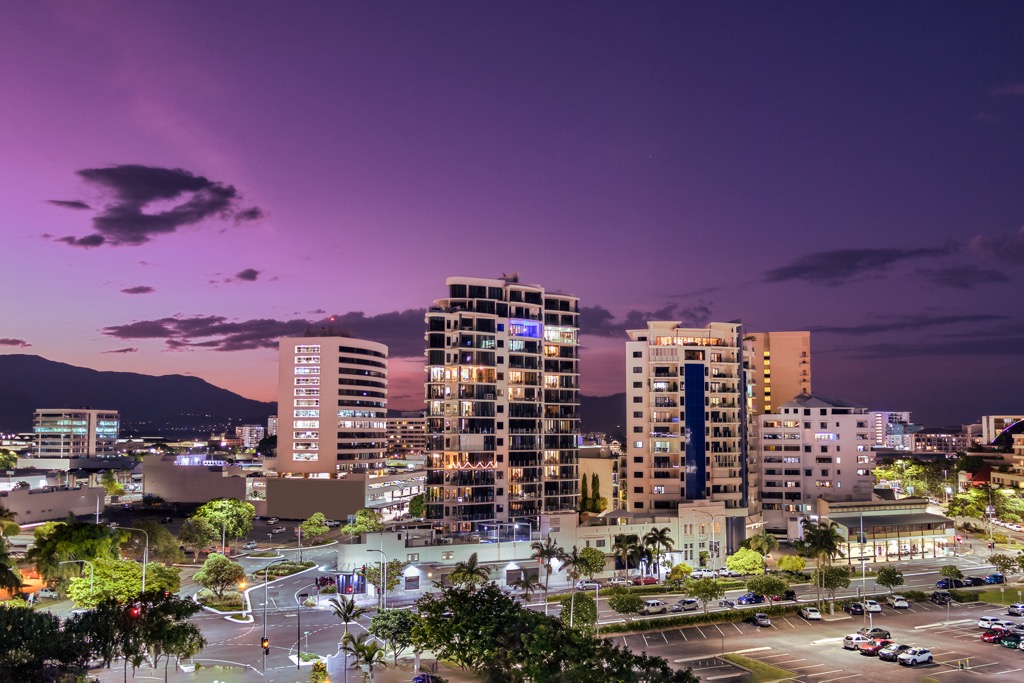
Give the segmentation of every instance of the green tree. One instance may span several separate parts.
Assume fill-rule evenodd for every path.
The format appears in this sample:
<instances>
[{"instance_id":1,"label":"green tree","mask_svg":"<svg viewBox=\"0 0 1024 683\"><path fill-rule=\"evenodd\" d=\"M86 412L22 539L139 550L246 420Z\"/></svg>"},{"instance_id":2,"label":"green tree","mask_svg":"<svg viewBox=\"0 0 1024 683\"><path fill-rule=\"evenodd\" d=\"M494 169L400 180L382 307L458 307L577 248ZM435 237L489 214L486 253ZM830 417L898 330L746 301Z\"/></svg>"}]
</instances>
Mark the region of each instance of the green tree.
<instances>
[{"instance_id":1,"label":"green tree","mask_svg":"<svg viewBox=\"0 0 1024 683\"><path fill-rule=\"evenodd\" d=\"M184 559L184 553L180 548L180 541L165 526L150 518L136 521L133 526L145 531L146 535L135 533L131 534L129 539L121 549L121 554L137 559L142 559L148 536L149 554L149 559L156 561L170 564L179 563Z\"/></svg>"},{"instance_id":2,"label":"green tree","mask_svg":"<svg viewBox=\"0 0 1024 683\"><path fill-rule=\"evenodd\" d=\"M372 681L373 668L378 665L384 665L385 651L376 641L371 640L368 631L355 636L347 634L341 645L342 650L346 653L346 658L351 655L356 666L366 666L366 671L364 677L366 681Z\"/></svg>"},{"instance_id":3,"label":"green tree","mask_svg":"<svg viewBox=\"0 0 1024 683\"><path fill-rule=\"evenodd\" d=\"M200 570L193 575L193 579L197 584L214 592L218 599L223 599L225 590L241 583L246 577L245 571L241 565L218 553L211 553Z\"/></svg>"},{"instance_id":4,"label":"green tree","mask_svg":"<svg viewBox=\"0 0 1024 683\"><path fill-rule=\"evenodd\" d=\"M119 483L113 470L108 470L103 473L100 482L101 486L105 489L107 496L119 496L125 493L124 487L120 482Z\"/></svg>"},{"instance_id":5,"label":"green tree","mask_svg":"<svg viewBox=\"0 0 1024 683\"><path fill-rule=\"evenodd\" d=\"M762 532L748 539L747 547L765 557L779 548L779 543L776 537L772 534L762 531Z\"/></svg>"},{"instance_id":6,"label":"green tree","mask_svg":"<svg viewBox=\"0 0 1024 683\"><path fill-rule=\"evenodd\" d=\"M560 619L566 624L589 635L594 636L597 617L596 601L590 593L580 593L574 596L564 596L559 601L562 608Z\"/></svg>"},{"instance_id":7,"label":"green tree","mask_svg":"<svg viewBox=\"0 0 1024 683\"><path fill-rule=\"evenodd\" d=\"M818 568L830 565L835 558L842 555L843 540L838 530L838 523L823 520L811 525L805 518L803 539L793 544L798 553L806 556L815 558ZM821 602L821 592L825 587L816 583L817 601ZM825 573L818 573L817 576L824 577Z\"/></svg>"},{"instance_id":8,"label":"green tree","mask_svg":"<svg viewBox=\"0 0 1024 683\"><path fill-rule=\"evenodd\" d=\"M661 576L661 558L665 553L669 553L673 550L674 541L670 535L670 527L657 528L655 527L644 536L644 545L651 551L657 568L657 576L660 582Z\"/></svg>"},{"instance_id":9,"label":"green tree","mask_svg":"<svg viewBox=\"0 0 1024 683\"><path fill-rule=\"evenodd\" d=\"M413 644L412 634L418 618L416 614L409 610L387 609L379 612L372 617L369 632L384 642L392 652L394 665L397 665L398 657Z\"/></svg>"},{"instance_id":10,"label":"green tree","mask_svg":"<svg viewBox=\"0 0 1024 683\"><path fill-rule=\"evenodd\" d=\"M560 558L564 555L564 551L549 535L544 542L538 541L531 543L532 558L538 561L546 570L544 589L546 598L549 592L549 587L550 577L553 570L553 561Z\"/></svg>"},{"instance_id":11,"label":"green tree","mask_svg":"<svg viewBox=\"0 0 1024 683\"><path fill-rule=\"evenodd\" d=\"M894 588L904 585L904 576L902 572L894 566L886 565L879 568L875 580L876 584L889 589L890 593L893 593Z\"/></svg>"},{"instance_id":12,"label":"green tree","mask_svg":"<svg viewBox=\"0 0 1024 683\"><path fill-rule=\"evenodd\" d=\"M473 552L465 562L458 562L449 575L449 582L453 585L458 585L468 587L473 587L487 583L490 579L490 570L483 565L479 564L477 553Z\"/></svg>"},{"instance_id":13,"label":"green tree","mask_svg":"<svg viewBox=\"0 0 1024 683\"><path fill-rule=\"evenodd\" d=\"M4 537L16 535L20 532L20 527L16 522L16 514L0 504L0 536ZM0 545L7 542L4 540L0 539Z\"/></svg>"},{"instance_id":14,"label":"green tree","mask_svg":"<svg viewBox=\"0 0 1024 683\"><path fill-rule=\"evenodd\" d=\"M303 536L309 540L311 544L315 543L330 530L326 523L326 517L321 512L316 512L300 524L300 528Z\"/></svg>"},{"instance_id":15,"label":"green tree","mask_svg":"<svg viewBox=\"0 0 1024 683\"><path fill-rule=\"evenodd\" d=\"M344 630L343 635L338 644L342 645L349 640L349 624L356 622L362 617L369 613L369 609L363 608L358 606L353 598L345 597L335 597L330 599L330 605L333 615L343 622L344 626ZM344 668L347 673L348 665L348 652L345 650L345 657Z\"/></svg>"},{"instance_id":16,"label":"green tree","mask_svg":"<svg viewBox=\"0 0 1024 683\"><path fill-rule=\"evenodd\" d=\"M685 563L678 563L671 568L666 577L666 582L677 589L683 585L687 581L694 570L691 566Z\"/></svg>"},{"instance_id":17,"label":"green tree","mask_svg":"<svg viewBox=\"0 0 1024 683\"><path fill-rule=\"evenodd\" d=\"M579 499L579 512L591 512L591 501L588 484L588 480L585 474L581 476Z\"/></svg>"},{"instance_id":18,"label":"green tree","mask_svg":"<svg viewBox=\"0 0 1024 683\"><path fill-rule=\"evenodd\" d=\"M16 468L18 457L16 453L7 449L0 449L0 470L12 470Z\"/></svg>"},{"instance_id":19,"label":"green tree","mask_svg":"<svg viewBox=\"0 0 1024 683\"><path fill-rule=\"evenodd\" d=\"M783 555L777 562L777 566L779 570L795 573L801 573L806 567L806 562L804 558L796 555Z\"/></svg>"},{"instance_id":20,"label":"green tree","mask_svg":"<svg viewBox=\"0 0 1024 683\"><path fill-rule=\"evenodd\" d=\"M947 564L940 568L940 575L949 579L963 579L964 575L960 568L952 564Z\"/></svg>"},{"instance_id":21,"label":"green tree","mask_svg":"<svg viewBox=\"0 0 1024 683\"><path fill-rule=\"evenodd\" d=\"M366 508L357 511L355 517L355 521L346 525L341 529L347 534L352 535L364 533L375 533L383 530L383 515L379 512Z\"/></svg>"},{"instance_id":22,"label":"green tree","mask_svg":"<svg viewBox=\"0 0 1024 683\"><path fill-rule=\"evenodd\" d=\"M1018 559L1015 557L999 553L990 555L989 562L1001 573L1005 575L1010 573L1016 570L1018 565Z\"/></svg>"},{"instance_id":23,"label":"green tree","mask_svg":"<svg viewBox=\"0 0 1024 683\"><path fill-rule=\"evenodd\" d=\"M851 580L848 568L843 566L824 565L815 569L812 575L812 579L816 585L820 585L823 589L827 591L832 602L834 603L836 590L849 587Z\"/></svg>"},{"instance_id":24,"label":"green tree","mask_svg":"<svg viewBox=\"0 0 1024 683\"><path fill-rule=\"evenodd\" d=\"M255 508L251 503L235 499L224 498L212 500L199 507L191 517L194 518L205 519L214 529L217 534L226 533L227 538L238 539L247 537L252 531L255 514Z\"/></svg>"},{"instance_id":25,"label":"green tree","mask_svg":"<svg viewBox=\"0 0 1024 683\"><path fill-rule=\"evenodd\" d=\"M686 583L683 591L684 595L698 600L701 604L705 613L707 612L707 606L709 602L719 600L725 595L725 590L716 579L706 578L701 579L691 580Z\"/></svg>"},{"instance_id":26,"label":"green tree","mask_svg":"<svg viewBox=\"0 0 1024 683\"><path fill-rule=\"evenodd\" d=\"M760 574L764 574L764 558L760 553L751 549L740 548L737 552L726 558L726 567L730 570L737 573L745 575Z\"/></svg>"},{"instance_id":27,"label":"green tree","mask_svg":"<svg viewBox=\"0 0 1024 683\"><path fill-rule=\"evenodd\" d=\"M193 562L197 561L199 552L214 542L218 537L218 532L214 530L213 526L206 518L192 518L185 520L179 532L178 538L181 544L193 548Z\"/></svg>"},{"instance_id":28,"label":"green tree","mask_svg":"<svg viewBox=\"0 0 1024 683\"><path fill-rule=\"evenodd\" d=\"M753 593L770 599L771 596L782 595L788 587L788 583L783 579L774 575L767 575L764 574L750 578L746 583L747 589Z\"/></svg>"},{"instance_id":29,"label":"green tree","mask_svg":"<svg viewBox=\"0 0 1024 683\"><path fill-rule=\"evenodd\" d=\"M127 532L100 525L82 522L69 523L59 522L38 527L35 532L35 542L26 554L26 559L34 563L41 574L48 579L58 578L70 575L76 571L74 565L61 565L60 562L71 560L82 560L95 561L102 558L116 559L120 547L128 538Z\"/></svg>"},{"instance_id":30,"label":"green tree","mask_svg":"<svg viewBox=\"0 0 1024 683\"><path fill-rule=\"evenodd\" d=\"M328 683L329 677L326 664L322 661L314 661L310 673L310 683Z\"/></svg>"},{"instance_id":31,"label":"green tree","mask_svg":"<svg viewBox=\"0 0 1024 683\"><path fill-rule=\"evenodd\" d=\"M591 475L591 488L590 511L594 513L602 513L608 506L608 501L606 497L601 496L600 491L600 481L599 476L596 472Z\"/></svg>"},{"instance_id":32,"label":"green tree","mask_svg":"<svg viewBox=\"0 0 1024 683\"><path fill-rule=\"evenodd\" d=\"M594 575L603 571L605 566L606 560L605 555L602 551L592 547L587 547L579 550L580 566L580 572L582 576L592 579Z\"/></svg>"},{"instance_id":33,"label":"green tree","mask_svg":"<svg viewBox=\"0 0 1024 683\"><path fill-rule=\"evenodd\" d=\"M408 562L397 560L390 560L386 566L386 571L382 572L382 563L379 562L366 565L364 577L369 584L373 586L377 593L379 603L381 598L384 594L393 590L398 586L402 579L405 569L409 566ZM382 574L386 574L387 586L382 586Z\"/></svg>"},{"instance_id":34,"label":"green tree","mask_svg":"<svg viewBox=\"0 0 1024 683\"><path fill-rule=\"evenodd\" d=\"M34 611L26 607L0 607L0 663L0 680L24 682L68 680L77 680L86 673L86 665L92 654L87 642L76 639L71 632L66 631L61 619L45 611Z\"/></svg>"},{"instance_id":35,"label":"green tree","mask_svg":"<svg viewBox=\"0 0 1024 683\"><path fill-rule=\"evenodd\" d=\"M612 548L612 553L616 560L617 564L621 563L624 569L624 575L628 577L629 569L632 566L637 566L639 562L639 537L634 534L621 534L614 537Z\"/></svg>"},{"instance_id":36,"label":"green tree","mask_svg":"<svg viewBox=\"0 0 1024 683\"><path fill-rule=\"evenodd\" d=\"M626 588L610 589L607 600L610 607L619 614L629 615L638 613L644 607L644 598Z\"/></svg>"},{"instance_id":37,"label":"green tree","mask_svg":"<svg viewBox=\"0 0 1024 683\"><path fill-rule=\"evenodd\" d=\"M423 494L418 494L410 498L408 510L410 516L416 518L424 518L426 511L425 502Z\"/></svg>"},{"instance_id":38,"label":"green tree","mask_svg":"<svg viewBox=\"0 0 1024 683\"><path fill-rule=\"evenodd\" d=\"M142 565L135 561L103 558L91 563L96 575L91 578L89 569L80 565L81 575L71 579L66 594L79 608L92 608L106 600L115 600L123 604L139 596L141 591ZM176 593L181 589L180 569L150 562L146 567L146 583L147 593L153 591Z\"/></svg>"},{"instance_id":39,"label":"green tree","mask_svg":"<svg viewBox=\"0 0 1024 683\"><path fill-rule=\"evenodd\" d=\"M534 593L538 592L543 589L543 585L538 582L534 581L524 571L520 571L520 577L509 584L509 586L523 593L523 601L528 602Z\"/></svg>"}]
</instances>

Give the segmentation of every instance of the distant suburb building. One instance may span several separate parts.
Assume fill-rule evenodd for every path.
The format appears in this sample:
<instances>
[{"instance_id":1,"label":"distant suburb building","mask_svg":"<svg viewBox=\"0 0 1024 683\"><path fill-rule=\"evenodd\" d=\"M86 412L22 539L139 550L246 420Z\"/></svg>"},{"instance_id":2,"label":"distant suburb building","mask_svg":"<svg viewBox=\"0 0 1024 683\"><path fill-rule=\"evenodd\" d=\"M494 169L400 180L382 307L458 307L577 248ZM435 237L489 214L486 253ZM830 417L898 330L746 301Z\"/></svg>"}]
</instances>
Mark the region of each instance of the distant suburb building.
<instances>
[{"instance_id":1,"label":"distant suburb building","mask_svg":"<svg viewBox=\"0 0 1024 683\"><path fill-rule=\"evenodd\" d=\"M790 538L799 538L798 522L803 516L815 514L817 498L832 502L871 501L874 479L872 445L874 441L874 426L871 414L863 407L843 401L803 394L781 405L776 413L760 416L759 454L761 461L761 498L765 529L778 533L787 533Z\"/></svg>"},{"instance_id":2,"label":"distant suburb building","mask_svg":"<svg viewBox=\"0 0 1024 683\"><path fill-rule=\"evenodd\" d=\"M447 296L436 300L426 314L426 371L427 459L426 518L453 533L473 532L487 522L529 521L536 528L541 514L576 510L578 502L579 382L579 300L574 296L552 292L540 286L520 283L516 274L498 279L448 277Z\"/></svg>"},{"instance_id":3,"label":"distant suburb building","mask_svg":"<svg viewBox=\"0 0 1024 683\"><path fill-rule=\"evenodd\" d=\"M59 409L37 409L34 414L33 429L35 436L35 446L33 457L64 457L111 456L116 455L116 444L119 434L119 412L111 410L75 409L63 408Z\"/></svg>"},{"instance_id":4,"label":"distant suburb building","mask_svg":"<svg viewBox=\"0 0 1024 683\"><path fill-rule=\"evenodd\" d=\"M357 339L333 328L313 328L303 337L282 338L279 343L278 438L276 466L279 476L299 476L332 478L349 472L384 468L386 439L387 346L377 342Z\"/></svg>"},{"instance_id":5,"label":"distant suburb building","mask_svg":"<svg viewBox=\"0 0 1024 683\"><path fill-rule=\"evenodd\" d=\"M388 456L399 459L405 459L411 456L422 457L426 450L427 440L426 432L427 422L423 411L399 411L386 418L387 428Z\"/></svg>"}]
</instances>

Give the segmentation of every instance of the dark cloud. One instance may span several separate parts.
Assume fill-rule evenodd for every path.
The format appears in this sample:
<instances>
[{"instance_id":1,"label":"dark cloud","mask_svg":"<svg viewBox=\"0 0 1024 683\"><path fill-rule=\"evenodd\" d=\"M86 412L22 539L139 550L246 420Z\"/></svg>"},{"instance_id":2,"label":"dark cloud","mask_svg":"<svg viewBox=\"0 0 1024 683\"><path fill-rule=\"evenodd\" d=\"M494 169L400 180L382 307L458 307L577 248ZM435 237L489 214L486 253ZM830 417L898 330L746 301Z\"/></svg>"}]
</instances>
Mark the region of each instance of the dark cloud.
<instances>
[{"instance_id":1,"label":"dark cloud","mask_svg":"<svg viewBox=\"0 0 1024 683\"><path fill-rule=\"evenodd\" d=\"M154 287L148 286L133 286L135 287L126 288L119 290L123 293L130 294L145 294L152 293L156 291Z\"/></svg>"},{"instance_id":2,"label":"dark cloud","mask_svg":"<svg viewBox=\"0 0 1024 683\"><path fill-rule=\"evenodd\" d=\"M1009 281L1009 277L1004 273L998 270L982 268L968 265L941 269L920 269L916 272L934 284L941 286L966 290L971 290L979 285Z\"/></svg>"},{"instance_id":3,"label":"dark cloud","mask_svg":"<svg viewBox=\"0 0 1024 683\"><path fill-rule=\"evenodd\" d=\"M990 336L980 335L971 340L969 346L965 346L965 341L937 341L931 340L918 344L886 343L860 346L850 350L850 356L860 358L917 358L929 356L946 356L962 359L967 348L972 356L1009 356L1017 358L1024 354L1024 336L1018 335Z\"/></svg>"},{"instance_id":4,"label":"dark cloud","mask_svg":"<svg viewBox=\"0 0 1024 683\"><path fill-rule=\"evenodd\" d=\"M241 271L234 276L238 280L247 281L251 282L257 280L259 276L261 271L252 268L248 268Z\"/></svg>"},{"instance_id":5,"label":"dark cloud","mask_svg":"<svg viewBox=\"0 0 1024 683\"><path fill-rule=\"evenodd\" d=\"M0 346L16 347L23 348L27 348L32 345L26 341L21 339L9 338L0 338Z\"/></svg>"},{"instance_id":6,"label":"dark cloud","mask_svg":"<svg viewBox=\"0 0 1024 683\"><path fill-rule=\"evenodd\" d=\"M92 247L103 245L141 245L162 234L169 234L184 226L193 225L211 218L233 218L238 222L257 219L263 215L258 206L240 210L237 204L242 200L233 186L211 180L181 169L171 169L130 164L102 168L84 169L77 172L80 177L104 191L110 196L110 200L99 214L91 220L95 234L80 238L67 237L57 240L73 246ZM143 211L153 202L179 202L171 208L153 213Z\"/></svg>"},{"instance_id":7,"label":"dark cloud","mask_svg":"<svg viewBox=\"0 0 1024 683\"><path fill-rule=\"evenodd\" d=\"M686 307L675 304L668 304L660 309L647 312L635 310L630 310L622 320L617 320L604 306L581 307L580 318L580 334L604 337L625 337L627 330L647 328L647 321L658 320L677 320L687 327L703 326L711 319L712 310L708 305L701 303Z\"/></svg>"},{"instance_id":8,"label":"dark cloud","mask_svg":"<svg viewBox=\"0 0 1024 683\"><path fill-rule=\"evenodd\" d=\"M351 312L340 315L335 315L320 321L319 324L337 327L346 331L359 338L375 341L385 344L389 347L389 357L422 357L425 349L424 335L425 331L425 309L409 309L404 311L397 311L368 316L361 312Z\"/></svg>"},{"instance_id":9,"label":"dark cloud","mask_svg":"<svg viewBox=\"0 0 1024 683\"><path fill-rule=\"evenodd\" d=\"M952 252L953 244L944 247L907 249L890 248L882 249L844 249L818 252L804 255L791 264L767 271L763 279L768 282L781 282L793 280L800 280L825 285L841 285L865 273L886 271L894 264L906 260L944 256Z\"/></svg>"},{"instance_id":10,"label":"dark cloud","mask_svg":"<svg viewBox=\"0 0 1024 683\"><path fill-rule=\"evenodd\" d=\"M1015 266L1024 263L1024 225L1018 231L1002 235L978 235L969 242L969 247L973 252L986 259Z\"/></svg>"},{"instance_id":11,"label":"dark cloud","mask_svg":"<svg viewBox=\"0 0 1024 683\"><path fill-rule=\"evenodd\" d=\"M138 352L138 347L127 347L125 348L110 350L101 353L108 354L119 354L134 353Z\"/></svg>"},{"instance_id":12,"label":"dark cloud","mask_svg":"<svg viewBox=\"0 0 1024 683\"><path fill-rule=\"evenodd\" d=\"M65 208L80 210L87 210L93 208L83 201L75 200L46 200L51 204Z\"/></svg>"},{"instance_id":13,"label":"dark cloud","mask_svg":"<svg viewBox=\"0 0 1024 683\"><path fill-rule=\"evenodd\" d=\"M879 333L886 333L904 330L917 330L922 328L967 323L975 323L1005 320L1010 316L991 314L937 315L919 314L921 315L904 316L856 325L846 326L825 326L811 327L810 331L817 334L863 335Z\"/></svg>"}]
</instances>

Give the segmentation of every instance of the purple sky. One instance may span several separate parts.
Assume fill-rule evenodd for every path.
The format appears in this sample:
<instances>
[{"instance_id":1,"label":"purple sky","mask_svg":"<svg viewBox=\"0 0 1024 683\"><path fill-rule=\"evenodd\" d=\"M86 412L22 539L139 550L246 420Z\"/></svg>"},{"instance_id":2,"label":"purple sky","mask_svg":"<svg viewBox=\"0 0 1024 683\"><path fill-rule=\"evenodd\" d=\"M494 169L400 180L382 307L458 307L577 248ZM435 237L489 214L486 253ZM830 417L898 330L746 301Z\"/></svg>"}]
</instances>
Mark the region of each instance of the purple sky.
<instances>
[{"instance_id":1,"label":"purple sky","mask_svg":"<svg viewBox=\"0 0 1024 683\"><path fill-rule=\"evenodd\" d=\"M1024 363L1024 4L1016 3L624 3L335 2L153 3L109 2L17 3L0 16L0 219L3 229L1 352L29 353L88 367L153 373L191 373L253 398L274 399L277 338L333 313L357 334L392 346L393 407L421 407L422 309L444 293L446 275L492 276L518 270L523 280L581 296L584 309L583 391L597 396L623 390L623 330L647 319L743 320L751 330L811 329L814 391L882 409L910 411L932 426L1019 410Z\"/></svg>"}]
</instances>

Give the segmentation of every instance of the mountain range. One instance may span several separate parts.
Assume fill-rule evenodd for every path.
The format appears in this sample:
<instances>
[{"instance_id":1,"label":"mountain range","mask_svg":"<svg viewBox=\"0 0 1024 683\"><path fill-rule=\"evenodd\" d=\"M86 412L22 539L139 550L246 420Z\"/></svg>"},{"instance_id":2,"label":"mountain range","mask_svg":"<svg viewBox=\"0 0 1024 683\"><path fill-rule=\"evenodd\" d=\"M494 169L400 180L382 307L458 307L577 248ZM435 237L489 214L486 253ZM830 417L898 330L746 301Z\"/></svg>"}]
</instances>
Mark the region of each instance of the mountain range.
<instances>
[{"instance_id":1,"label":"mountain range","mask_svg":"<svg viewBox=\"0 0 1024 683\"><path fill-rule=\"evenodd\" d=\"M126 372L100 371L66 364L27 354L0 354L0 432L31 432L34 411L38 408L65 408L88 407L120 411L123 433L158 434L169 436L202 436L231 429L238 424L266 424L267 416L277 413L277 403L248 399L194 376L174 375L157 376ZM620 433L624 431L625 393L602 397L581 396L581 427L584 432L597 431Z\"/></svg>"}]
</instances>

